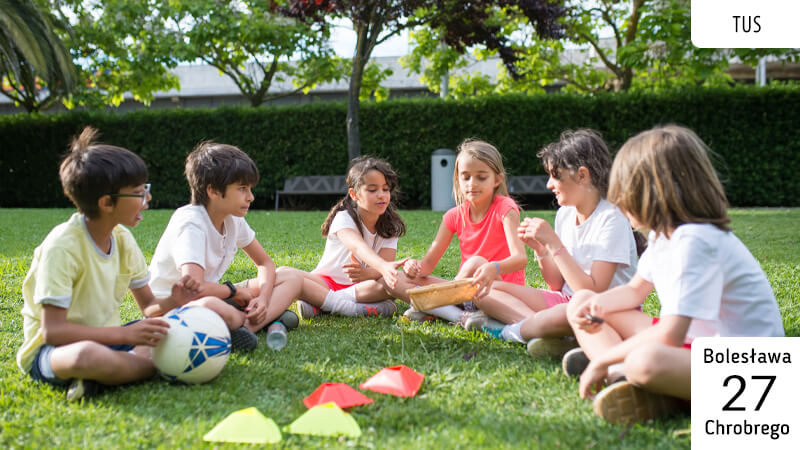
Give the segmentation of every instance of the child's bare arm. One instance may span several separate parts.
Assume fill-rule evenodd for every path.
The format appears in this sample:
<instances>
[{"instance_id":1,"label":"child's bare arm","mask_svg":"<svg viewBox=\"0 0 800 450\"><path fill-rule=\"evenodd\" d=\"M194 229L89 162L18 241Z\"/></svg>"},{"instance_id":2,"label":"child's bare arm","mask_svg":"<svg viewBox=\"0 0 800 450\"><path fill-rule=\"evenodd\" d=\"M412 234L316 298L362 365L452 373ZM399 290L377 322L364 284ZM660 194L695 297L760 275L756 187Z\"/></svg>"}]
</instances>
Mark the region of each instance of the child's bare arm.
<instances>
[{"instance_id":1,"label":"child's bare arm","mask_svg":"<svg viewBox=\"0 0 800 450\"><path fill-rule=\"evenodd\" d=\"M130 290L139 307L145 317L154 317L161 316L165 313L173 309L184 305L190 301L196 298L199 292L200 284L189 275L185 275L176 283L172 287L171 295L160 299L155 297L149 286L146 285L140 288Z\"/></svg>"},{"instance_id":2,"label":"child's bare arm","mask_svg":"<svg viewBox=\"0 0 800 450\"><path fill-rule=\"evenodd\" d=\"M259 323L264 320L267 312L267 305L272 296L276 275L276 269L273 261L266 252L257 239L253 239L253 241L242 249L250 258L257 267L257 276L259 292L253 301L249 302L246 311L248 319L253 323Z\"/></svg>"},{"instance_id":3,"label":"child's bare arm","mask_svg":"<svg viewBox=\"0 0 800 450\"><path fill-rule=\"evenodd\" d=\"M419 272L417 276L425 277L431 274L446 251L452 239L454 233L450 231L444 223L444 221L442 221L432 242L423 259L419 263Z\"/></svg>"},{"instance_id":4,"label":"child's bare arm","mask_svg":"<svg viewBox=\"0 0 800 450\"><path fill-rule=\"evenodd\" d=\"M633 279L628 283L591 296L576 308L573 313L568 319L572 324L591 333L599 329L600 324L592 321L589 317L603 318L608 314L613 312L636 309L644 302L653 288L652 283L648 282L636 274Z\"/></svg>"},{"instance_id":5,"label":"child's bare arm","mask_svg":"<svg viewBox=\"0 0 800 450\"><path fill-rule=\"evenodd\" d=\"M381 273L373 267L362 265L351 253L351 262L343 266L344 271L348 276L352 282L357 283L368 280L376 280L382 277ZM391 248L383 248L378 251L378 255L384 260L390 262L395 260L396 254L396 250Z\"/></svg>"},{"instance_id":6,"label":"child's bare arm","mask_svg":"<svg viewBox=\"0 0 800 450\"><path fill-rule=\"evenodd\" d=\"M397 281L396 269L405 261L387 261L366 244L362 237L355 229L345 228L338 231L336 234L344 246L348 249L362 261L379 272L389 286L393 288Z\"/></svg>"},{"instance_id":7,"label":"child's bare arm","mask_svg":"<svg viewBox=\"0 0 800 450\"><path fill-rule=\"evenodd\" d=\"M155 346L167 333L169 326L166 322L160 319L152 318L144 319L130 326L104 327L92 327L69 322L67 318L67 309L49 305L42 305L42 330L45 343L49 345L60 346L82 341L91 341L107 345L118 345L122 344Z\"/></svg>"}]
</instances>

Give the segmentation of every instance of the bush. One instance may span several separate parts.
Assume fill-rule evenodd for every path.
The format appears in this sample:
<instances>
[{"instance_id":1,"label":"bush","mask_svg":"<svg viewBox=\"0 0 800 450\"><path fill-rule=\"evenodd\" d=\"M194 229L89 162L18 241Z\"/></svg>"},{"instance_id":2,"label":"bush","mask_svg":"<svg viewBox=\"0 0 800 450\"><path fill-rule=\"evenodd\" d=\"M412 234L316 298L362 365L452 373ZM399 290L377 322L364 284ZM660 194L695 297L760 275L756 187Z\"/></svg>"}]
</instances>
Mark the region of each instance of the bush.
<instances>
[{"instance_id":1,"label":"bush","mask_svg":"<svg viewBox=\"0 0 800 450\"><path fill-rule=\"evenodd\" d=\"M430 206L430 153L439 148L454 148L466 137L480 137L496 145L503 155L510 175L544 174L535 153L567 128L593 127L602 133L612 149L617 149L629 136L658 124L675 123L693 128L721 158L722 164L718 164L732 206L798 206L800 196L800 131L792 124L800 103L800 91L786 88L687 89L679 92L605 94L592 97L561 95L482 97L463 101L420 99L361 104L362 151L388 159L401 177L402 207L413 208ZM347 163L345 123L346 107L343 103L321 103L290 107L146 110L123 114L82 112L48 115L0 115L0 133L3 143L0 152L0 171L4 179L0 189L0 207L47 207L68 205L58 182L57 167L70 139L88 123L100 129L102 141L128 148L141 155L148 165L153 186L153 208L174 208L189 201L189 193L183 174L183 159L199 141L209 139L236 145L252 156L262 175L255 191L257 208L269 208L274 202L274 193L289 176L345 174Z\"/></svg>"}]
</instances>

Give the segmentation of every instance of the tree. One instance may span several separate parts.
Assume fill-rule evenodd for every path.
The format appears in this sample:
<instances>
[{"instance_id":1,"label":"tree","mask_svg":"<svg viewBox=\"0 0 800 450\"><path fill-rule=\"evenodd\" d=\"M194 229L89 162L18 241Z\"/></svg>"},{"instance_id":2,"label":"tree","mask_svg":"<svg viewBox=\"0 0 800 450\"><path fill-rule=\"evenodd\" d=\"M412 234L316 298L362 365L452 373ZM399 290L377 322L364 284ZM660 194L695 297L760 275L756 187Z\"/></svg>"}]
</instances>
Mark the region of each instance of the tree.
<instances>
[{"instance_id":1,"label":"tree","mask_svg":"<svg viewBox=\"0 0 800 450\"><path fill-rule=\"evenodd\" d=\"M276 14L277 2L265 0L242 0L229 3L229 10L220 12L218 0L174 0L161 2L158 9L170 17L177 57L186 61L200 60L217 68L234 82L252 106L258 106L268 100L308 90L317 83L341 78L345 67L327 46L328 30L324 29L320 32L297 20ZM273 82L293 79L294 91L269 95L268 91ZM290 58L299 61L291 63Z\"/></svg>"},{"instance_id":2,"label":"tree","mask_svg":"<svg viewBox=\"0 0 800 450\"><path fill-rule=\"evenodd\" d=\"M728 85L733 81L726 71L732 58L739 58L743 63L753 64L759 57L767 54L796 59L797 51L790 49L702 49L694 47L691 42L689 0L598 0L590 3L573 0L567 4L567 12L561 20L565 30L564 39L538 39L517 12L507 10L512 14L495 19L505 22L504 35L517 37L514 45L519 59L516 65L517 74L501 73L497 80L489 80L484 75L464 74L450 76L451 96L478 95L493 92L542 92L544 86L564 83L566 90L590 93L609 90L654 89L687 85ZM403 61L412 70L423 73L425 82L435 91L442 76L469 63L466 59L437 48L436 43L443 30L421 30L411 36L417 43L414 52ZM496 54L489 49L481 47L474 49L472 56L477 59L485 59Z\"/></svg>"},{"instance_id":3,"label":"tree","mask_svg":"<svg viewBox=\"0 0 800 450\"><path fill-rule=\"evenodd\" d=\"M49 107L61 96L69 94L75 86L77 78L75 69L69 52L53 30L52 18L46 13L40 10L32 0L0 0L0 78L2 85L0 92L31 113ZM47 87L47 92L42 94L42 86Z\"/></svg>"},{"instance_id":4,"label":"tree","mask_svg":"<svg viewBox=\"0 0 800 450\"><path fill-rule=\"evenodd\" d=\"M471 1L445 0L290 0L288 8L283 9L284 14L321 27L327 26L326 19L345 18L351 20L356 36L356 46L353 57L348 94L348 106L346 123L348 140L348 155L351 160L361 154L359 123L359 95L365 68L376 45L406 29L424 25L444 30L443 41L460 53L475 44L482 44L499 53L512 75L516 76L515 64L518 58L505 36L499 33L503 25L490 21L494 8L516 7L527 17L535 30L543 36L557 37L561 31L556 19L564 12L562 8L545 0L475 0Z\"/></svg>"}]
</instances>

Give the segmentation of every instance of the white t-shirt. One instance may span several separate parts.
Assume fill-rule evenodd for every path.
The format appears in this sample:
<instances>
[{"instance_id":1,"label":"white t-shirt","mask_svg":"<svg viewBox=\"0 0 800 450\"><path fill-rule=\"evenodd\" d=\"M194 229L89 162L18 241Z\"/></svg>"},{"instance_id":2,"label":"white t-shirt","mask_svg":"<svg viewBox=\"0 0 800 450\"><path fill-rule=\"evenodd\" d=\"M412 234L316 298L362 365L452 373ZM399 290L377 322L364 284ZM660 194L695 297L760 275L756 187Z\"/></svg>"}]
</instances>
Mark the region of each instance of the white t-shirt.
<instances>
[{"instance_id":1,"label":"white t-shirt","mask_svg":"<svg viewBox=\"0 0 800 450\"><path fill-rule=\"evenodd\" d=\"M344 285L354 284L344 272L341 266L351 263L351 253L336 235L341 229L352 229L359 233L358 227L346 210L337 212L330 226L323 255L316 268L311 272L332 278L336 283ZM372 233L363 226L363 238L367 245L377 253L383 248L397 249L398 237L384 238Z\"/></svg>"},{"instance_id":2,"label":"white t-shirt","mask_svg":"<svg viewBox=\"0 0 800 450\"><path fill-rule=\"evenodd\" d=\"M229 215L224 219L223 235L219 233L212 223L204 206L190 204L177 209L173 214L157 246L150 265L151 279L150 287L156 296L169 296L173 284L181 279L180 267L191 262L199 265L204 269L204 281L217 283L228 268L238 248L247 247L255 237L255 233L243 218Z\"/></svg>"},{"instance_id":3,"label":"white t-shirt","mask_svg":"<svg viewBox=\"0 0 800 450\"><path fill-rule=\"evenodd\" d=\"M590 274L593 261L600 261L618 263L609 286L611 288L627 283L635 275L638 258L632 228L626 217L613 204L602 198L592 213L582 224L577 225L577 209L573 206L563 206L557 211L555 221L555 231L561 240L566 249L585 273ZM574 296L574 290L565 282L561 290L567 296Z\"/></svg>"},{"instance_id":4,"label":"white t-shirt","mask_svg":"<svg viewBox=\"0 0 800 450\"><path fill-rule=\"evenodd\" d=\"M782 321L770 284L759 264L745 246L733 233L723 231L710 224L684 224L677 228L670 238L650 232L649 244L640 261L638 272L642 278L654 284L661 304L660 316L677 315L693 318L687 334L687 341L704 336L784 336Z\"/></svg>"}]
</instances>

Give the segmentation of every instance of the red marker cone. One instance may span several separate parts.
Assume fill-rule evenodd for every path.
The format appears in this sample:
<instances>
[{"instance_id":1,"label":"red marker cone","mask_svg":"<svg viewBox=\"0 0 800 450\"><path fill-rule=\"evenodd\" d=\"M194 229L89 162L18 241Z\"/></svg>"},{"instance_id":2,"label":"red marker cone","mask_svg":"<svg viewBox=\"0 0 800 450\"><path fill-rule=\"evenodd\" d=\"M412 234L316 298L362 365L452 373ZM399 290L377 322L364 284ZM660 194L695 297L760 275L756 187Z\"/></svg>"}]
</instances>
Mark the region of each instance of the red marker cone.
<instances>
[{"instance_id":1,"label":"red marker cone","mask_svg":"<svg viewBox=\"0 0 800 450\"><path fill-rule=\"evenodd\" d=\"M331 402L335 403L339 408L344 409L373 402L374 400L365 396L348 385L343 383L322 383L316 390L303 400L306 407L310 409L314 406Z\"/></svg>"},{"instance_id":2,"label":"red marker cone","mask_svg":"<svg viewBox=\"0 0 800 450\"><path fill-rule=\"evenodd\" d=\"M416 395L425 376L403 365L400 365L383 369L358 387L362 389L367 389L376 392L394 395L402 397L411 397Z\"/></svg>"}]
</instances>

